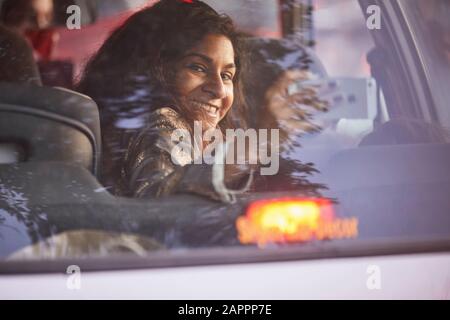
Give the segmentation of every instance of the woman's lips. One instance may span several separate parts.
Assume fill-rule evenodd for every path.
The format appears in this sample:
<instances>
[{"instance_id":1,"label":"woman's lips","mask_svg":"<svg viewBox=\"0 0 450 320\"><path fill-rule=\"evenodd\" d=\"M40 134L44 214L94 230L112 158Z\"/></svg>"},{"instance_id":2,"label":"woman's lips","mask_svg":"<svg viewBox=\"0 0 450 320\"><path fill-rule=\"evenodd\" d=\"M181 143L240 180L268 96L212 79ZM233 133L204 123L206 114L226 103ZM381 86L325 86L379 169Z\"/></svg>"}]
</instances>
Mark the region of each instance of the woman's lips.
<instances>
[{"instance_id":1,"label":"woman's lips","mask_svg":"<svg viewBox=\"0 0 450 320\"><path fill-rule=\"evenodd\" d=\"M209 116L214 117L214 118L219 116L219 107L216 106L211 104L193 100L191 100L191 102L194 106L198 108L202 108Z\"/></svg>"}]
</instances>

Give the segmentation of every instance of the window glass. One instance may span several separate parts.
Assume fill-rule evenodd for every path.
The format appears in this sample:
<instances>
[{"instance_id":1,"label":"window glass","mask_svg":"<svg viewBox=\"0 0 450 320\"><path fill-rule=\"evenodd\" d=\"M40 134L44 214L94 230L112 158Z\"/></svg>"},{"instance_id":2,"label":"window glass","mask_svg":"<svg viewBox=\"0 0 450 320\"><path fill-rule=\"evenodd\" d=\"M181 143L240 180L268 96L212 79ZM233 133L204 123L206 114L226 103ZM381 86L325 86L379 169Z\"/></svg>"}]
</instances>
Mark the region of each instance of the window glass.
<instances>
[{"instance_id":1,"label":"window glass","mask_svg":"<svg viewBox=\"0 0 450 320\"><path fill-rule=\"evenodd\" d=\"M23 7L2 7L0 31L0 256L2 260L130 257L156 257L160 253L170 255L185 254L178 261L182 264L204 248L217 249L213 261L233 260L233 249L251 249L258 253L275 248L311 249L335 257L341 250L329 250L329 243L345 250L381 241L388 246L404 239L418 241L448 237L450 228L450 178L449 47L448 0L407 0L380 6L378 18L357 0L265 0L193 1L174 0L152 1L95 1L96 20L73 29L54 21L53 11L36 9L35 1L23 1ZM430 87L433 101L422 107L437 110L437 123L428 121L415 109L416 95L424 96ZM415 70L410 70L398 47L413 49ZM367 19L380 19L381 29L368 29ZM399 39L389 28L401 25Z\"/></svg>"}]
</instances>

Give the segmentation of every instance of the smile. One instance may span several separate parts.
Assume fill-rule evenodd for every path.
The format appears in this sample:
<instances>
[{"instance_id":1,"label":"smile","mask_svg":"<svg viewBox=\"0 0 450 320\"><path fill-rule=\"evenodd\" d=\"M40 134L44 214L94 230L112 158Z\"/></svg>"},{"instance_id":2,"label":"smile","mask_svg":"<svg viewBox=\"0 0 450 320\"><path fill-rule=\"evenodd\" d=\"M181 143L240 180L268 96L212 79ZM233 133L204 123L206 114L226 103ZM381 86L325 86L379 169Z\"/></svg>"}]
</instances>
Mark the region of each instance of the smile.
<instances>
[{"instance_id":1,"label":"smile","mask_svg":"<svg viewBox=\"0 0 450 320\"><path fill-rule=\"evenodd\" d=\"M207 114L212 117L216 117L220 114L218 114L219 109L218 107L208 103L204 103L199 101L191 100L191 101L193 105L206 111Z\"/></svg>"}]
</instances>

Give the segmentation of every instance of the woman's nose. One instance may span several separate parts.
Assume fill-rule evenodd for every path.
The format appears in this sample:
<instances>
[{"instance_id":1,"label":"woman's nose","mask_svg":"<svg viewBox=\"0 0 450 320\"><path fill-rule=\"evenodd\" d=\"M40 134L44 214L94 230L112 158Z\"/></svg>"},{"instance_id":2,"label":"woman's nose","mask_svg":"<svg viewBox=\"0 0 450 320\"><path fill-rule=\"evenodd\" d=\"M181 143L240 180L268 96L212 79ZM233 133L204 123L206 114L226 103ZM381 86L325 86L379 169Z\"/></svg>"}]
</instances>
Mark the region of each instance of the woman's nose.
<instances>
[{"instance_id":1,"label":"woman's nose","mask_svg":"<svg viewBox=\"0 0 450 320\"><path fill-rule=\"evenodd\" d=\"M213 75L209 77L208 78L207 82L203 85L203 90L211 95L213 99L221 99L225 97L226 96L226 92L224 84L222 79L220 75Z\"/></svg>"}]
</instances>

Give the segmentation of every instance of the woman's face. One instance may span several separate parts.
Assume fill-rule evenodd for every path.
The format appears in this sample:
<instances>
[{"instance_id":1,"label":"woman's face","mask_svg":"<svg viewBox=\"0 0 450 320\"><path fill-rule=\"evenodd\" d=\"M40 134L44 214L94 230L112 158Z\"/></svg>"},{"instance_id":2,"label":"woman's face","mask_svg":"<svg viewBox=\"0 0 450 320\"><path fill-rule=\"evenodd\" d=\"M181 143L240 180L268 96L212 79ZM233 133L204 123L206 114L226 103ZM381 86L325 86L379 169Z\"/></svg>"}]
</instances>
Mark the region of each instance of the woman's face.
<instances>
[{"instance_id":1,"label":"woman's face","mask_svg":"<svg viewBox=\"0 0 450 320\"><path fill-rule=\"evenodd\" d=\"M223 35L209 34L202 39L197 45L188 50L176 64L175 69L175 92L182 100L194 115L196 120L205 120L207 127L215 127L218 123L226 114L232 106L234 96L233 91L233 79L236 72L236 68L234 58L234 50L231 41Z\"/></svg>"}]
</instances>

